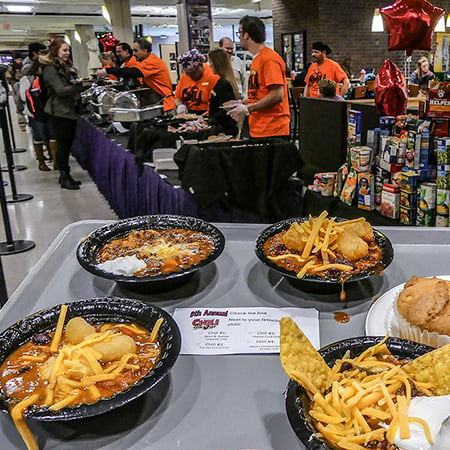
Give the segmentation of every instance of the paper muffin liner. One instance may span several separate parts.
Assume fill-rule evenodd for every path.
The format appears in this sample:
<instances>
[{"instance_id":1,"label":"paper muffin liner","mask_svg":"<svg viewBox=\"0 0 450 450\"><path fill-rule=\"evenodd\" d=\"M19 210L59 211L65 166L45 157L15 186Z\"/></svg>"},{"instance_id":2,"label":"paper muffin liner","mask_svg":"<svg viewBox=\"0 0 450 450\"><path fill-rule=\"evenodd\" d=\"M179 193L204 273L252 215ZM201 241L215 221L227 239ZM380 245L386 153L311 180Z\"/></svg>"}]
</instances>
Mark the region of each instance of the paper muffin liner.
<instances>
[{"instance_id":1,"label":"paper muffin liner","mask_svg":"<svg viewBox=\"0 0 450 450\"><path fill-rule=\"evenodd\" d=\"M398 295L399 295L401 291L399 291L393 304L393 310L390 334L434 347L440 347L450 343L450 336L437 333L422 329L416 326L411 325L399 312L397 306Z\"/></svg>"}]
</instances>

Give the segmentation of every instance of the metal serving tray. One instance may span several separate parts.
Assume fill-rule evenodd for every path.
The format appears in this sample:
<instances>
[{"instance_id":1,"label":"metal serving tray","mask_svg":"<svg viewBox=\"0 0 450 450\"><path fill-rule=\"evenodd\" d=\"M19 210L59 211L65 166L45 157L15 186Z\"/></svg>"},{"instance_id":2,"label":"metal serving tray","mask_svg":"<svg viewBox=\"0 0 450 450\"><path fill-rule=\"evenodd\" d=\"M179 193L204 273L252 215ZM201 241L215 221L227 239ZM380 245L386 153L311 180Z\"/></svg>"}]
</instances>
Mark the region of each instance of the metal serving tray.
<instances>
[{"instance_id":1,"label":"metal serving tray","mask_svg":"<svg viewBox=\"0 0 450 450\"><path fill-rule=\"evenodd\" d=\"M129 109L111 108L109 112L113 115L113 120L121 122L128 122L141 121L151 119L162 115L163 111L163 105L156 105L154 106L148 107L140 109Z\"/></svg>"},{"instance_id":2,"label":"metal serving tray","mask_svg":"<svg viewBox=\"0 0 450 450\"><path fill-rule=\"evenodd\" d=\"M260 262L254 252L256 238L267 224L216 224L226 237L225 251L214 263L197 272L187 284L174 291L150 295L133 293L118 286L113 280L99 279L83 269L76 261L76 249L81 239L109 221L85 220L68 225L58 236L0 311L0 331L33 312L65 302L101 296L129 297L149 302L172 314L176 307L202 308L241 307L289 307L316 308L319 312L321 346L341 339L363 335L366 315L373 301L389 289L409 279L412 275L425 276L449 274L450 232L449 228L377 227L394 243L394 261L381 276L374 276L347 289L348 302L339 302L339 291L327 294L300 291L285 278ZM218 450L252 448L265 449L306 450L290 426L286 415L284 393L288 380L280 364L278 353L218 356L180 355L169 377L152 392L123 408L86 420L43 424L33 420L28 421L43 450L55 449L74 450L81 448L111 450L173 449ZM0 441L2 450L25 448L9 416L3 413L0 417ZM348 323L336 322L334 314L343 310L351 317Z\"/></svg>"}]
</instances>

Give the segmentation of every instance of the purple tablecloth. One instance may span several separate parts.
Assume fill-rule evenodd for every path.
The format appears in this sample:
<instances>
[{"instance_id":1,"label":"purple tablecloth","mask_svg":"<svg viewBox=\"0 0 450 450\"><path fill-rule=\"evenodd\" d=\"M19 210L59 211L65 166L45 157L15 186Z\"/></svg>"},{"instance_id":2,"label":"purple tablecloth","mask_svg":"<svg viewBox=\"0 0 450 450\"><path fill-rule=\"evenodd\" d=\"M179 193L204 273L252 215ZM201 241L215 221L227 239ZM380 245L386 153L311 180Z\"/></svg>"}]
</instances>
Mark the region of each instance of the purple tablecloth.
<instances>
[{"instance_id":1,"label":"purple tablecloth","mask_svg":"<svg viewBox=\"0 0 450 450\"><path fill-rule=\"evenodd\" d=\"M199 207L190 193L180 188L176 188L164 180L159 173L150 167L145 166L142 175L138 175L134 155L118 144L112 141L100 130L83 117L79 117L76 135L72 148L72 153L83 169L87 170L112 208L121 219L135 216L153 214L177 214L197 217L214 222L234 222L265 223L269 221L251 211L245 211L235 208L225 208L219 204L204 208ZM293 215L300 206L301 198L301 186L294 186L290 193Z\"/></svg>"}]
</instances>

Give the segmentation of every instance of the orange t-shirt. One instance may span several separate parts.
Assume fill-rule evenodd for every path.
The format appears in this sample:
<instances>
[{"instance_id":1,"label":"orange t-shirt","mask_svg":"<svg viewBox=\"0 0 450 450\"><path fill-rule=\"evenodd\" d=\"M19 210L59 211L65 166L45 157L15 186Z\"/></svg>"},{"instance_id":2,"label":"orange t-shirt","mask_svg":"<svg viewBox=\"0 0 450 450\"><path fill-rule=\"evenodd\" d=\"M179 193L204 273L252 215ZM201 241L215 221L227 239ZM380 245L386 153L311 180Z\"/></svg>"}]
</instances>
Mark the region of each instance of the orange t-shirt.
<instances>
[{"instance_id":1,"label":"orange t-shirt","mask_svg":"<svg viewBox=\"0 0 450 450\"><path fill-rule=\"evenodd\" d=\"M263 110L252 112L249 117L249 125L251 137L287 136L290 134L290 113L285 70L285 64L282 58L275 51L265 46L253 59L250 70L250 74L248 84L248 104L252 104L260 100L269 93L269 86L276 85L284 85L284 94L283 101L269 108Z\"/></svg>"},{"instance_id":2,"label":"orange t-shirt","mask_svg":"<svg viewBox=\"0 0 450 450\"><path fill-rule=\"evenodd\" d=\"M213 89L220 77L216 74L214 74L210 66L204 63L204 72L202 78L197 81L192 80L189 76L184 73L181 76L175 92L175 98L182 100L190 111L208 111L209 107L209 101L212 89Z\"/></svg>"},{"instance_id":3,"label":"orange t-shirt","mask_svg":"<svg viewBox=\"0 0 450 450\"><path fill-rule=\"evenodd\" d=\"M336 94L340 95L339 94L339 83L343 82L347 77L347 76L341 67L338 63L330 59L326 59L320 66L316 63L311 64L306 75L305 80L309 87L309 97L319 97L319 82L323 79L329 79L336 82L337 84Z\"/></svg>"},{"instance_id":4,"label":"orange t-shirt","mask_svg":"<svg viewBox=\"0 0 450 450\"><path fill-rule=\"evenodd\" d=\"M127 59L123 65L123 67L131 68L134 67L138 67L139 65L139 63L134 56L129 56L131 57Z\"/></svg>"},{"instance_id":5,"label":"orange t-shirt","mask_svg":"<svg viewBox=\"0 0 450 450\"><path fill-rule=\"evenodd\" d=\"M123 65L124 68L130 68L135 67L139 68L139 63L134 56L131 56L131 57L127 59ZM141 77L139 78L137 78L137 79L142 86L143 83L143 78Z\"/></svg>"},{"instance_id":6,"label":"orange t-shirt","mask_svg":"<svg viewBox=\"0 0 450 450\"><path fill-rule=\"evenodd\" d=\"M164 97L163 106L164 104L164 112L175 108L174 100L173 98L172 83L168 69L164 61L154 54L151 54L140 62L139 61L136 67L140 70L144 77L144 83L149 87Z\"/></svg>"}]
</instances>

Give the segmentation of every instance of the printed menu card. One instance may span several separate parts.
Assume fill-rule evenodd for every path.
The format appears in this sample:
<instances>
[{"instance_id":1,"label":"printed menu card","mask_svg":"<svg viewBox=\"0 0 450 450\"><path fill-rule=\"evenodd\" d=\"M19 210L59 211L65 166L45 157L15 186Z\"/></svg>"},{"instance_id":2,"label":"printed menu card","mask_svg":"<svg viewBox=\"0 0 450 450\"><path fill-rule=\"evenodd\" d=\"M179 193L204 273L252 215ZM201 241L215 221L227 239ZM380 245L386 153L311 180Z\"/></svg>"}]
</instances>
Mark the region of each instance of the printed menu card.
<instances>
[{"instance_id":1,"label":"printed menu card","mask_svg":"<svg viewBox=\"0 0 450 450\"><path fill-rule=\"evenodd\" d=\"M280 332L279 321L282 317L288 316L292 318L303 331L317 350L320 346L318 311L314 309L290 308L270 308L260 307L248 308L244 307L238 308L176 308L173 316L181 330L182 340L181 354L206 355L278 353Z\"/></svg>"}]
</instances>

